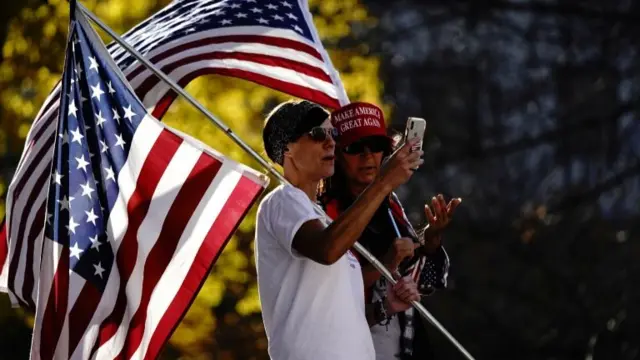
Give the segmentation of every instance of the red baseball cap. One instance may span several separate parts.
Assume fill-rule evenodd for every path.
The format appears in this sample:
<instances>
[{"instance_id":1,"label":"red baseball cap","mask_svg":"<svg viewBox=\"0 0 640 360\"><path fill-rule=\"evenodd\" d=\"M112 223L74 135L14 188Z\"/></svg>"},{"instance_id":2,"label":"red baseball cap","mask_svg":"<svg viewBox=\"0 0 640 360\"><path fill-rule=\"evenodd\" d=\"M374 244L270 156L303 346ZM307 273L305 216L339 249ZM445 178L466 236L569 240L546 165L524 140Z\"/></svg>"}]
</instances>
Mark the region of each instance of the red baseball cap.
<instances>
[{"instance_id":1,"label":"red baseball cap","mask_svg":"<svg viewBox=\"0 0 640 360\"><path fill-rule=\"evenodd\" d=\"M391 142L391 140L387 135L386 127L382 110L377 106L369 103L361 102L353 102L331 113L331 121L333 126L338 130L339 136L337 141L340 146L347 146L356 141L368 136L380 136L386 138Z\"/></svg>"}]
</instances>

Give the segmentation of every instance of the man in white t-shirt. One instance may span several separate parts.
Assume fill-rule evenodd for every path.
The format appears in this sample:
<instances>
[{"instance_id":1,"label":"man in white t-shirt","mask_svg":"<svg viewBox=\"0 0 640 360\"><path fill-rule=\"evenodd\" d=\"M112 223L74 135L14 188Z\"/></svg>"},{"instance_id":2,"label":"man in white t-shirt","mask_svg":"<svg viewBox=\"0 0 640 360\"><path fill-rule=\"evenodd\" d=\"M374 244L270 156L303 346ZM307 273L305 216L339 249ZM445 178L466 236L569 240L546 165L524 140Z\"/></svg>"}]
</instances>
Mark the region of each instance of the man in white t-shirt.
<instances>
[{"instance_id":1,"label":"man in white t-shirt","mask_svg":"<svg viewBox=\"0 0 640 360\"><path fill-rule=\"evenodd\" d=\"M263 134L265 149L270 159L283 166L285 178L293 185L281 185L265 196L259 206L256 230L256 257L259 291L265 328L269 343L269 354L273 360L374 360L375 353L368 324L376 324L397 312L407 310L412 300L419 300L419 293L415 283L410 278L400 279L395 287L390 288L386 298L376 303L365 306L362 274L358 260L349 251L383 200L393 189L407 181L422 162L422 152L409 152L412 142L397 152L389 161L377 180L337 219L329 224L315 206L318 182L334 173L335 130L331 125L328 113L320 107L307 101L281 103L268 117Z\"/></svg>"}]
</instances>

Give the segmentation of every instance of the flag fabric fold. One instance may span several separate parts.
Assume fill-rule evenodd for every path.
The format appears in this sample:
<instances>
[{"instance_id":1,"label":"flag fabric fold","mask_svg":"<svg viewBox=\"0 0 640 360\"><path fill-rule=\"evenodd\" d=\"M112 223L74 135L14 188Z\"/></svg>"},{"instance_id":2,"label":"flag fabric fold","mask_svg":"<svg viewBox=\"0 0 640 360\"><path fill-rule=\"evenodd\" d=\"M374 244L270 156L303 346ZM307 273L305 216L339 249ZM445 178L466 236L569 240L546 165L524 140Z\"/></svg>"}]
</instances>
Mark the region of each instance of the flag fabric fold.
<instances>
[{"instance_id":1,"label":"flag fabric fold","mask_svg":"<svg viewBox=\"0 0 640 360\"><path fill-rule=\"evenodd\" d=\"M46 174L41 185L44 201L42 240L27 244L20 238L9 243L9 259L18 259L16 267L9 265L9 278L20 277L28 267L38 268L35 277L21 279L22 284L33 283L32 298L12 293L23 302L33 301L36 311L31 351L31 359L155 359L197 294L211 267L243 218L268 184L264 175L224 157L195 140L165 126L149 114L82 13L76 10L72 14L59 102L59 117L52 125L55 132L51 165L42 171Z\"/></svg>"},{"instance_id":2,"label":"flag fabric fold","mask_svg":"<svg viewBox=\"0 0 640 360\"><path fill-rule=\"evenodd\" d=\"M207 74L217 74L241 78L335 109L348 101L346 93L317 33L306 0L176 0L123 35L124 39L180 85L185 86L196 77ZM39 261L15 255L24 253L32 254L38 247L44 234L46 188L53 155L53 145L57 134L56 123L62 91L59 83L42 106L28 134L21 158L7 193L7 211L6 224L0 228L0 291L9 292L13 302L29 309L34 310L36 291L35 283L39 270ZM127 79L146 110L159 120L177 95L118 44L111 44L107 49ZM125 114L123 110L105 109L101 117L122 118ZM3 247L10 244L19 250L3 255Z\"/></svg>"}]
</instances>

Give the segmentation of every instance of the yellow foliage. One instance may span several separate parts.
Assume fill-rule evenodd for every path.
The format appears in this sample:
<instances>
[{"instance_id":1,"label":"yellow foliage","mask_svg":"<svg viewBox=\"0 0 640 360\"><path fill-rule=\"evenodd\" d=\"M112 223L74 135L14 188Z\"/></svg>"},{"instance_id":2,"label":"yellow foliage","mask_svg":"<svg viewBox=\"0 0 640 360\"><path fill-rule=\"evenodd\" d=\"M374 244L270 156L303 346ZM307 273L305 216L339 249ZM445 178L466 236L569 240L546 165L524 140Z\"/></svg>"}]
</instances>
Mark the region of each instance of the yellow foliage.
<instances>
[{"instance_id":1,"label":"yellow foliage","mask_svg":"<svg viewBox=\"0 0 640 360\"><path fill-rule=\"evenodd\" d=\"M0 139L0 155L9 152L19 153L33 118L61 75L68 24L68 3L64 0L49 0L48 4L24 9L10 24L7 39L2 49L4 60L0 65L0 100L4 109L0 113L3 135ZM260 312L260 307L255 277L255 271L253 238L256 210L254 205L219 258L197 297L170 340L171 345L182 353L186 359L211 358L214 331L221 326L240 326L241 319ZM326 45L350 97L383 105L388 115L388 109L381 101L381 84L378 78L380 63L378 59L369 55L366 46L353 49L337 49L332 45L350 34L351 23L375 23L359 0L309 0L320 37ZM193 81L186 89L191 94L252 148L265 158L261 134L264 116L275 103L289 99L290 96L246 81L219 76L204 76ZM163 120L166 124L197 138L230 158L260 170L260 165L211 122L184 100L179 98L172 105ZM147 16L165 6L170 0L133 1L129 0L86 0L83 4L119 33L123 33ZM234 314L216 320L213 310L219 306L225 294L236 297ZM265 350L265 338L256 339L257 349ZM0 181L0 195L4 196L6 185ZM4 216L4 203L0 203L0 214ZM7 137L11 137L11 148L7 148ZM260 331L254 331L256 337L263 336ZM111 40L100 33L107 44ZM272 181L271 187L276 186L278 182Z\"/></svg>"}]
</instances>

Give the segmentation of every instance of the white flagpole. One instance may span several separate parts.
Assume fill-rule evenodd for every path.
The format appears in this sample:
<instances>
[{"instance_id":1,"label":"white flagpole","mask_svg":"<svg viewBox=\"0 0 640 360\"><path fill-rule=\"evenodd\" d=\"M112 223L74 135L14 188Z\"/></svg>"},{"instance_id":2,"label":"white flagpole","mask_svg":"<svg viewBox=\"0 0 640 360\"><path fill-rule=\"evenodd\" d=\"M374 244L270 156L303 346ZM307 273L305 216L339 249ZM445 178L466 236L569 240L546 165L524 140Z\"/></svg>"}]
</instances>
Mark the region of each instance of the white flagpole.
<instances>
[{"instance_id":1,"label":"white flagpole","mask_svg":"<svg viewBox=\"0 0 640 360\"><path fill-rule=\"evenodd\" d=\"M94 14L87 9L84 5L77 3L77 7L82 13L88 17L99 27L107 33L117 42L163 81L184 98L224 132L238 145L244 150L251 155L264 167L281 182L286 184L290 184L270 163L265 160L255 151L241 140L231 129L218 119L174 81L137 51L132 47L110 28L105 24ZM445 329L421 303L413 300L412 304L417 311L446 337L469 360L474 360L470 353ZM353 247L374 266L391 284L395 285L396 281L391 273L385 266L360 244L356 242ZM315 204L316 208L329 219L320 206Z\"/></svg>"}]
</instances>

